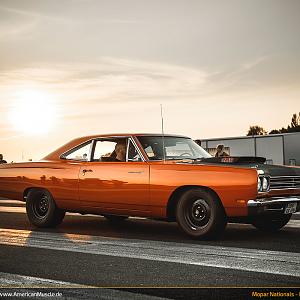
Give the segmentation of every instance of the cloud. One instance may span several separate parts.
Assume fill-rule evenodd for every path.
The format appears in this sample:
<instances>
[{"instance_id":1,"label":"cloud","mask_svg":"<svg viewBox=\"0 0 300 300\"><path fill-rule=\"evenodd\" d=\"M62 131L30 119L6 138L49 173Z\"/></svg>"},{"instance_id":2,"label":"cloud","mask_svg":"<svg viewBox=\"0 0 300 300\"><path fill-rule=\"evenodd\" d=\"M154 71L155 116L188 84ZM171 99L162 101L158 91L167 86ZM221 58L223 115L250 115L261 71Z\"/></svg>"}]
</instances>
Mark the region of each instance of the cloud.
<instances>
[{"instance_id":1,"label":"cloud","mask_svg":"<svg viewBox=\"0 0 300 300\"><path fill-rule=\"evenodd\" d=\"M256 67L270 61L268 57L261 57L237 66L235 70L212 72L195 68L156 62L127 59L120 59L109 57L104 57L92 63L46 64L31 65L31 67L4 71L0 72L0 100L5 99L13 99L17 91L23 89L43 89L48 91L56 97L58 102L68 106L69 117L78 116L78 107L82 107L82 112L93 115L95 111L108 115L112 110L112 105L116 104L124 110L129 102L131 106L137 103L141 104L152 103L194 103L206 105L215 101L230 101L236 99L243 101L244 96L260 94L267 90L279 88L271 85L262 86L257 84L250 75ZM284 88L284 83L280 88Z\"/></svg>"},{"instance_id":2,"label":"cloud","mask_svg":"<svg viewBox=\"0 0 300 300\"><path fill-rule=\"evenodd\" d=\"M237 66L236 70L212 72L195 68L156 62L107 57L99 59L93 63L33 64L29 67L0 71L0 137L3 154L12 151L11 155L19 155L19 140L27 145L27 153L39 153L31 139L17 134L9 123L6 117L22 99L22 90L38 90L52 97L58 112L55 133L43 136L41 143L51 144L54 148L65 139L102 132L117 132L121 131L134 132L140 131L149 132L160 132L160 102L164 105L166 125L166 132L180 133L197 137L243 134L251 124L258 123L269 129L280 127L285 121L286 116L292 113L298 103L300 92L299 85L292 91L284 84L277 86L249 86L240 84L245 76L269 60L268 59ZM52 137L52 141L47 140Z\"/></svg>"},{"instance_id":3,"label":"cloud","mask_svg":"<svg viewBox=\"0 0 300 300\"><path fill-rule=\"evenodd\" d=\"M129 24L136 25L137 23L141 23L141 20L128 19L122 18L117 18L113 17L107 18L104 17L98 18L93 17L89 19L83 18L78 18L80 17L75 18L70 15L66 14L61 14L59 15L49 11L35 10L34 8L28 9L21 9L13 7L6 6L0 5L0 14L6 17L8 16L21 19L22 20L27 19L31 19L42 21L50 21L54 22L63 23L63 25L70 24L87 25L94 25L98 23L109 24ZM10 25L14 26L14 22Z\"/></svg>"},{"instance_id":4,"label":"cloud","mask_svg":"<svg viewBox=\"0 0 300 300\"><path fill-rule=\"evenodd\" d=\"M20 39L24 39L30 36L32 32L37 25L39 20L38 16L29 14L22 14L17 10L11 9L1 6L0 7L0 40L5 41L9 41L16 38Z\"/></svg>"},{"instance_id":5,"label":"cloud","mask_svg":"<svg viewBox=\"0 0 300 300\"><path fill-rule=\"evenodd\" d=\"M10 40L16 38L20 38L24 39L30 36L30 34L37 24L37 20L31 20L24 24L16 24L12 25L8 24L0 24L0 40Z\"/></svg>"},{"instance_id":6,"label":"cloud","mask_svg":"<svg viewBox=\"0 0 300 300\"><path fill-rule=\"evenodd\" d=\"M242 70L248 70L252 69L268 59L269 58L271 57L269 56L262 56L258 57L250 61L246 62L242 64Z\"/></svg>"},{"instance_id":7,"label":"cloud","mask_svg":"<svg viewBox=\"0 0 300 300\"><path fill-rule=\"evenodd\" d=\"M19 9L9 7L0 5L0 11L4 11L7 15L16 15L19 17L30 17L32 20L32 18L41 19L41 18L59 21L61 22L65 22L66 20L66 18L58 17L53 15L41 13L42 12L37 12L33 10L29 10Z\"/></svg>"},{"instance_id":8,"label":"cloud","mask_svg":"<svg viewBox=\"0 0 300 300\"><path fill-rule=\"evenodd\" d=\"M51 66L47 65L38 67L34 67L8 71L0 73L0 80L3 85L15 88L27 85L36 85L54 89L63 94L68 96L69 101L76 101L80 98L90 101L112 102L135 101L146 99L156 99L186 97L197 94L206 85L209 74L203 71L191 68L165 64L123 59L104 58L94 64L60 64Z\"/></svg>"},{"instance_id":9,"label":"cloud","mask_svg":"<svg viewBox=\"0 0 300 300\"><path fill-rule=\"evenodd\" d=\"M154 103L172 103L178 101L184 101L188 98L193 99L206 84L209 76L206 72L191 68L161 63L106 57L99 60L93 64L78 63L68 64L57 64L53 65L45 64L18 69L14 69L0 72L0 111L3 116L14 109L14 105L20 101L25 90L40 90L54 98L59 110L58 118L69 123L84 119L91 119L106 118L124 114L127 110L134 111L136 106L143 107L147 110ZM2 117L1 124L5 121Z\"/></svg>"}]
</instances>

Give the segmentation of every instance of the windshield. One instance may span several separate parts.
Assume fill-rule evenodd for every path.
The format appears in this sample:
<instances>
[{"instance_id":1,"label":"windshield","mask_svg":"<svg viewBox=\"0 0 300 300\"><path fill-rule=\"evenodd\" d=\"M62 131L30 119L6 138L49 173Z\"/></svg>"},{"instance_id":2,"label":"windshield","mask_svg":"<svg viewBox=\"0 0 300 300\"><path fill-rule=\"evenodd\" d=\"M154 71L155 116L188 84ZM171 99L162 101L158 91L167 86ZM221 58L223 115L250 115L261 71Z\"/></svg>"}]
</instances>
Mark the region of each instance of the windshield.
<instances>
[{"instance_id":1,"label":"windshield","mask_svg":"<svg viewBox=\"0 0 300 300\"><path fill-rule=\"evenodd\" d=\"M202 147L195 143L192 139L188 138L176 137L165 136L164 138L161 136L140 136L138 138L147 155L150 160L164 160L163 150L163 146L165 153L165 160L184 159L193 159L198 160L211 157Z\"/></svg>"}]
</instances>

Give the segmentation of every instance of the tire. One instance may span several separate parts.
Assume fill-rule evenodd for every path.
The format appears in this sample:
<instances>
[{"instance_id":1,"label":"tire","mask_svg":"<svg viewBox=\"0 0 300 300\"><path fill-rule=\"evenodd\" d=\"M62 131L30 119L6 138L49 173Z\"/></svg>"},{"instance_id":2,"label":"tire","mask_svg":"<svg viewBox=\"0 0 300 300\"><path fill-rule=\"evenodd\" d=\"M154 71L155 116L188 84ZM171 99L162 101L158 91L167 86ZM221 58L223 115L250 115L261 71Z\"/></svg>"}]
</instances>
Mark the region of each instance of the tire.
<instances>
[{"instance_id":1,"label":"tire","mask_svg":"<svg viewBox=\"0 0 300 300\"><path fill-rule=\"evenodd\" d=\"M222 234L227 224L227 218L223 207L218 198L211 192L198 188L187 190L180 198L176 208L176 220L181 230L185 233L194 238L211 239L218 237Z\"/></svg>"},{"instance_id":2,"label":"tire","mask_svg":"<svg viewBox=\"0 0 300 300\"><path fill-rule=\"evenodd\" d=\"M51 194L47 190L39 189L33 189L28 192L26 203L26 210L29 221L35 226L44 228L47 227L55 227L61 223L65 215L65 211L60 209L56 206L55 202Z\"/></svg>"},{"instance_id":3,"label":"tire","mask_svg":"<svg viewBox=\"0 0 300 300\"><path fill-rule=\"evenodd\" d=\"M279 230L286 225L289 221L292 215L293 214L286 214L288 215L266 216L255 219L252 221L252 225L258 229L258 230L268 232L274 232Z\"/></svg>"},{"instance_id":4,"label":"tire","mask_svg":"<svg viewBox=\"0 0 300 300\"><path fill-rule=\"evenodd\" d=\"M103 215L107 220L113 223L119 223L125 221L127 218L128 220L128 216L124 216L112 215L105 215L107 214Z\"/></svg>"}]
</instances>

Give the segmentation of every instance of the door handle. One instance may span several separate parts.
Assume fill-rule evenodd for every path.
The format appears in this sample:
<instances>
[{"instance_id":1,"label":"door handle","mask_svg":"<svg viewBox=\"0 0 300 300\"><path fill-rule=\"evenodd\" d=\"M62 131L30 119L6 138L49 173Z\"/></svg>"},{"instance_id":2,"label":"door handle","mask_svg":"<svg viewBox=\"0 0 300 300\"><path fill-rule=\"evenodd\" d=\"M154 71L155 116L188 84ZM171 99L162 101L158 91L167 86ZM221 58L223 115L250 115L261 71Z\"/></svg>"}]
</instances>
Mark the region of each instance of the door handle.
<instances>
[{"instance_id":1,"label":"door handle","mask_svg":"<svg viewBox=\"0 0 300 300\"><path fill-rule=\"evenodd\" d=\"M93 170L89 169L83 169L82 172L84 176L85 174L85 173L89 172L93 172Z\"/></svg>"},{"instance_id":2,"label":"door handle","mask_svg":"<svg viewBox=\"0 0 300 300\"><path fill-rule=\"evenodd\" d=\"M130 171L127 173L132 174L140 174L144 172L142 171Z\"/></svg>"}]
</instances>

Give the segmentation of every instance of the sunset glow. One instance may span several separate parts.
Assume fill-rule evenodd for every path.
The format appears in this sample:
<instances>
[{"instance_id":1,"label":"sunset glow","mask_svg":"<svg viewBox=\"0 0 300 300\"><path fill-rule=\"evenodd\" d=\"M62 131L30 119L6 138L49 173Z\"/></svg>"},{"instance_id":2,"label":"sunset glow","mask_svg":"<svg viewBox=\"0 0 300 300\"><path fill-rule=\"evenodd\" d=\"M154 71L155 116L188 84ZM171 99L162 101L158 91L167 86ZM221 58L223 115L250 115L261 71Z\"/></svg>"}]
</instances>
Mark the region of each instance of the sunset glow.
<instances>
[{"instance_id":1,"label":"sunset glow","mask_svg":"<svg viewBox=\"0 0 300 300\"><path fill-rule=\"evenodd\" d=\"M17 132L22 133L28 135L39 135L47 133L54 128L57 120L57 110L54 102L50 95L43 91L35 90L24 90L17 93L16 100L11 110L9 117L11 124Z\"/></svg>"},{"instance_id":2,"label":"sunset glow","mask_svg":"<svg viewBox=\"0 0 300 300\"><path fill-rule=\"evenodd\" d=\"M300 17L300 1L260 0L246 1L202 1L197 0L185 1L86 1L70 1L2 0L0 7L0 40L1 44L0 69L0 151L8 161L39 159L71 139L92 134L129 132L161 132L160 105L163 104L165 132L185 135L197 139L246 135L250 125L261 125L267 132L290 125L292 114L299 112L300 86Z\"/></svg>"}]
</instances>

